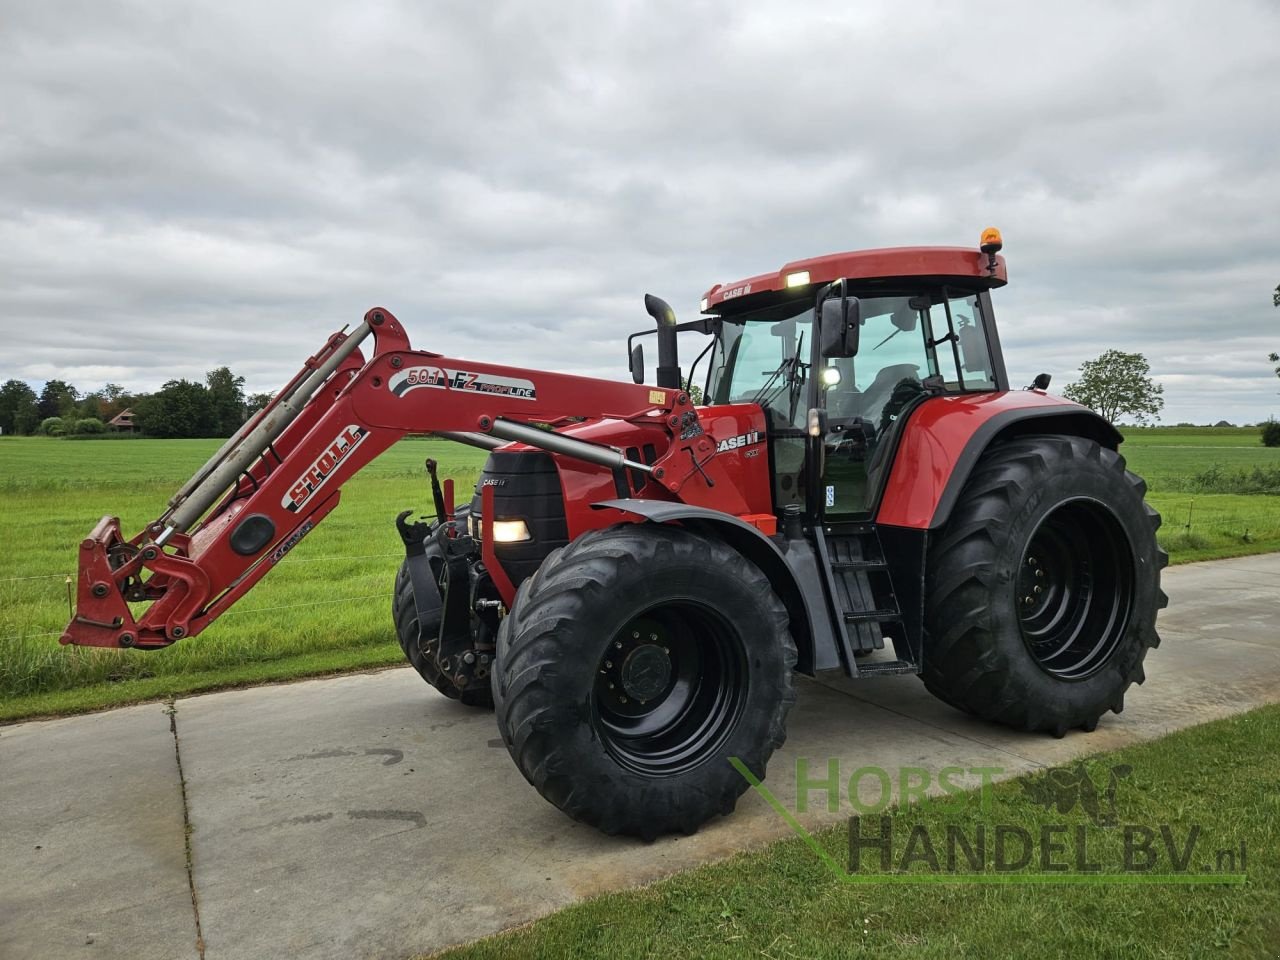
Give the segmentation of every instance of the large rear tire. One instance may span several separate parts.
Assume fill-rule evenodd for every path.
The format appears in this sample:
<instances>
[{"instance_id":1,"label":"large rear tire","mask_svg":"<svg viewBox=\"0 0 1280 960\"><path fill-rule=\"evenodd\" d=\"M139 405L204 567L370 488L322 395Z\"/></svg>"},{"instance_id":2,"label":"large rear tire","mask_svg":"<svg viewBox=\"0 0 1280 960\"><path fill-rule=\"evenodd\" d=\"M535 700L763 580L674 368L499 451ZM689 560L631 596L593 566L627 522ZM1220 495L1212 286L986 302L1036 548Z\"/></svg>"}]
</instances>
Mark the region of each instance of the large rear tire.
<instances>
[{"instance_id":1,"label":"large rear tire","mask_svg":"<svg viewBox=\"0 0 1280 960\"><path fill-rule=\"evenodd\" d=\"M957 709L1019 729L1064 735L1069 728L1094 729L1106 710L1122 711L1127 687L1144 681L1143 659L1159 642L1154 620L1167 599L1160 588L1160 573L1168 558L1155 539L1161 518L1144 500L1146 483L1126 469L1121 455L1090 440L1069 436L1035 436L1016 439L988 449L970 476L948 521L931 547L927 572L923 680L930 691Z\"/></svg>"},{"instance_id":2,"label":"large rear tire","mask_svg":"<svg viewBox=\"0 0 1280 960\"><path fill-rule=\"evenodd\" d=\"M429 684L445 696L469 706L491 709L494 705L489 684L480 684L462 689L440 671L435 658L435 650L440 622L429 624L423 634L428 638L421 643L418 620L407 564L402 563L397 575L393 595L393 618L398 639L408 661ZM431 563L438 578L442 575L443 560Z\"/></svg>"},{"instance_id":3,"label":"large rear tire","mask_svg":"<svg viewBox=\"0 0 1280 960\"><path fill-rule=\"evenodd\" d=\"M588 533L550 555L521 589L499 632L493 684L499 731L519 769L543 797L572 817L610 834L628 834L650 839L671 832L691 833L713 816L730 813L749 783L728 760L735 756L757 777L763 779L768 758L785 739L785 719L796 697L791 678L797 655L785 609L762 572L729 546L681 528L644 524L628 524Z\"/></svg>"}]
</instances>

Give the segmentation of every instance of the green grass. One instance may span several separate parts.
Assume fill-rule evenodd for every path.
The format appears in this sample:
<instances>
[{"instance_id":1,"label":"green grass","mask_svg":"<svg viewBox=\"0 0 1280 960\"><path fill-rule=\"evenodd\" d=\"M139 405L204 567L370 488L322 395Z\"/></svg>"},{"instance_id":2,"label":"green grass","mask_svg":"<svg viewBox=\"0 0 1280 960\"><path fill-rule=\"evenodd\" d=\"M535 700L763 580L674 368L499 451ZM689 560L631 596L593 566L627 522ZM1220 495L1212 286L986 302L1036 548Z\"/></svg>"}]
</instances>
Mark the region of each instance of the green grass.
<instances>
[{"instance_id":1,"label":"green grass","mask_svg":"<svg viewBox=\"0 0 1280 960\"><path fill-rule=\"evenodd\" d=\"M405 440L375 461L344 488L342 506L293 550L249 595L201 636L157 652L117 651L61 646L56 639L68 620L66 576L74 570L77 544L105 512L120 516L127 536L158 515L169 496L219 446L217 441L122 441L106 444L74 443L53 439L22 438L0 441L0 585L0 719L75 711L238 684L379 666L403 661L390 626L390 590L403 550L392 521L402 508L431 509L421 461L432 455L458 483L459 499L468 498L485 453L446 441Z\"/></svg>"},{"instance_id":2,"label":"green grass","mask_svg":"<svg viewBox=\"0 0 1280 960\"><path fill-rule=\"evenodd\" d=\"M1233 488L1233 478L1253 471L1280 472L1280 448L1262 447L1257 428L1124 428L1125 442L1121 449L1131 469L1148 480L1149 500L1165 520L1158 537L1175 564L1280 550L1280 496L1249 495L1227 492ZM1195 482L1216 470L1222 480L1218 482Z\"/></svg>"},{"instance_id":3,"label":"green grass","mask_svg":"<svg viewBox=\"0 0 1280 960\"><path fill-rule=\"evenodd\" d=\"M1248 844L1247 883L1233 886L890 884L850 884L839 879L803 841L790 839L627 892L602 896L570 907L523 928L444 953L450 959L603 956L612 958L869 957L955 958L966 957L1276 957L1280 952L1280 772L1275 763L1275 744L1280 741L1280 705L1182 731L1159 740L1090 759L1086 765L1095 783L1105 783L1111 766L1125 763L1133 768L1116 793L1116 811L1120 824L1169 825L1180 843L1193 823L1202 827L1195 869L1214 868L1213 851ZM1037 835L1042 824L1084 825L1089 832L1089 856L1113 874L1122 862L1122 829L1093 827L1078 810L1062 815L1031 802L1018 780L996 785L984 812L980 795L929 800L892 813L896 850L916 825L937 838L950 823L971 831L976 823L1017 825ZM838 864L848 862L847 831L840 827L816 833L815 838ZM867 855L862 870L879 869L874 856Z\"/></svg>"},{"instance_id":4,"label":"green grass","mask_svg":"<svg viewBox=\"0 0 1280 960\"><path fill-rule=\"evenodd\" d=\"M74 571L75 546L105 512L120 516L127 536L158 516L167 498L219 445L213 440L122 440L110 443L79 443L47 438L0 438L0 613L0 720L93 708L244 683L379 666L399 661L388 611L391 583L403 552L392 521L401 509L431 507L421 461L431 455L458 481L459 500L466 498L483 461L483 451L443 441L405 440L373 462L344 488L342 505L241 602L200 637L151 653L60 647L56 638L68 619L66 576ZM1186 491L1187 479L1217 464L1224 470L1280 469L1280 449L1262 448L1255 430L1128 430L1124 450L1132 467L1151 481L1151 502L1167 519L1160 536L1174 563L1280 549L1280 497Z\"/></svg>"}]
</instances>

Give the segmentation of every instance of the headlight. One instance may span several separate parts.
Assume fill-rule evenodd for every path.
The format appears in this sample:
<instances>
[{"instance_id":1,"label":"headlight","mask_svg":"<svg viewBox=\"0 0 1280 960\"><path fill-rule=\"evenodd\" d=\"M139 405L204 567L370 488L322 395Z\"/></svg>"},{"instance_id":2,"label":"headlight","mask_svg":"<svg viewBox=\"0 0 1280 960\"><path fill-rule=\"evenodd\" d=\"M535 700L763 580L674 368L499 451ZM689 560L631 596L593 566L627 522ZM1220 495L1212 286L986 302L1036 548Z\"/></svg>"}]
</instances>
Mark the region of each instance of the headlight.
<instances>
[{"instance_id":1,"label":"headlight","mask_svg":"<svg viewBox=\"0 0 1280 960\"><path fill-rule=\"evenodd\" d=\"M512 543L530 541L532 538L528 526L524 520L496 520L492 522L494 543Z\"/></svg>"}]
</instances>

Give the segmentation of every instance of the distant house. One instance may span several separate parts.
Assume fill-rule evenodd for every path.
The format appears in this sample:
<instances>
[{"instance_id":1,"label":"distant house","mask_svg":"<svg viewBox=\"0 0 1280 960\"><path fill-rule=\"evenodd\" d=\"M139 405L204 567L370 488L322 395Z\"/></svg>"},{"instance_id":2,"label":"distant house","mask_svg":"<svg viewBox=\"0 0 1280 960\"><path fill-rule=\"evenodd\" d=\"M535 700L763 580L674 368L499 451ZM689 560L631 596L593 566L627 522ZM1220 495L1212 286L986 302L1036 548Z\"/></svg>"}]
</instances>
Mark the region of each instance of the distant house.
<instances>
[{"instance_id":1,"label":"distant house","mask_svg":"<svg viewBox=\"0 0 1280 960\"><path fill-rule=\"evenodd\" d=\"M120 413L108 422L108 426L113 429L122 431L131 432L135 431L134 418L134 412L130 409L126 409Z\"/></svg>"}]
</instances>

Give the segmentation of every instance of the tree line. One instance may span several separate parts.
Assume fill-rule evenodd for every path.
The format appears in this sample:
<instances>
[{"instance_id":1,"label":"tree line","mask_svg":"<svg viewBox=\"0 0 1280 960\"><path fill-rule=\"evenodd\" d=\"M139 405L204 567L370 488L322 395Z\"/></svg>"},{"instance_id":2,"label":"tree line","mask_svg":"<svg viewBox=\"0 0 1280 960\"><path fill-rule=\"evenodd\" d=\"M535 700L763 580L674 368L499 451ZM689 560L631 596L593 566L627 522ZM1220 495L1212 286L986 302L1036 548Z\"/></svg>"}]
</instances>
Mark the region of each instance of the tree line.
<instances>
[{"instance_id":1,"label":"tree line","mask_svg":"<svg viewBox=\"0 0 1280 960\"><path fill-rule=\"evenodd\" d=\"M12 378L0 386L0 432L6 434L65 436L101 434L107 432L109 422L120 414L132 410L133 428L143 435L160 438L223 437L231 435L251 415L271 401L272 393L244 394L245 379L224 366L207 372L204 382L171 379L154 393L132 393L111 382L98 390L82 393L73 385L59 378L46 381L38 395L26 382Z\"/></svg>"}]
</instances>

